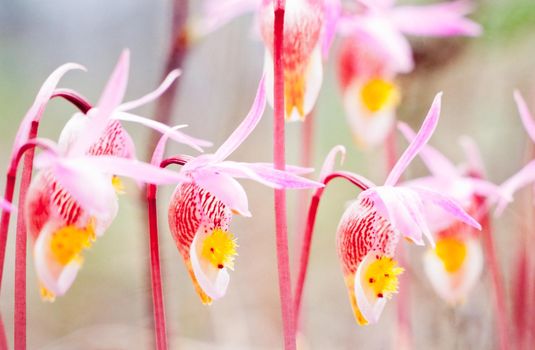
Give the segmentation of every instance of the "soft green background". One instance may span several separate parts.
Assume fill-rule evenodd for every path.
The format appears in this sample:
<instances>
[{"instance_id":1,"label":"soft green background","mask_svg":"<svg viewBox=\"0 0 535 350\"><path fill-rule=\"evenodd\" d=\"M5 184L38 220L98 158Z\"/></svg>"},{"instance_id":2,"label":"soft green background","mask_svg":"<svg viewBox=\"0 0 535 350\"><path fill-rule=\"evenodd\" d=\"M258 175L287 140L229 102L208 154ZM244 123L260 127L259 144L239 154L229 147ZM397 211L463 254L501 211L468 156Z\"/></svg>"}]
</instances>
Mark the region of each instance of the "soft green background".
<instances>
[{"instance_id":1,"label":"soft green background","mask_svg":"<svg viewBox=\"0 0 535 350\"><path fill-rule=\"evenodd\" d=\"M444 91L442 120L431 143L458 162L463 158L456 139L465 133L474 137L480 145L491 181L501 182L525 163L524 150L528 144L512 99L513 88L519 88L535 112L535 3L531 0L480 0L474 18L484 25L485 35L475 39L417 39L413 42L421 64L413 74L401 78L404 98L398 117L417 128L437 91ZM88 73L70 72L60 85L77 89L94 102L123 47L131 48L131 75L127 98L135 98L155 87L160 77L169 36L171 1L118 0L114 1L74 1L0 0L0 164L6 164L17 125L30 105L41 83L54 68L69 60L86 65ZM68 294L51 304L40 301L32 257L28 255L28 348L34 349L150 349L152 339L147 234L143 218L145 214L136 186L128 182L126 195L121 196L119 215L105 236L86 254L86 263ZM245 180L253 218L234 218L231 230L239 237L239 254L227 296L210 307L201 306L167 228L166 207L172 188L159 191L162 256L170 347L185 349L280 349L281 341L271 190ZM252 35L252 17L241 18L194 45L186 62L172 124L189 123L188 133L221 143L246 114L262 71L263 47ZM396 331L395 317L396 297L388 304L379 324L360 329L354 323L335 250L334 232L347 201L357 196L357 190L338 180L326 192L320 207L304 304L303 341L309 349L395 349ZM411 296L411 316L415 349L490 349L496 345L491 288L488 272L463 306L452 310L433 293L420 265L423 248L410 247L409 284ZM318 102L315 131L315 167L319 167L330 147L342 143L349 149L344 168L360 173L379 183L384 179L385 160L381 150L363 152L355 148L346 124L336 79L336 43ZM499 256L507 282L514 261L522 218L519 206L514 206L499 220L496 236ZM243 161L271 161L271 113L269 109L260 125L231 159ZM2 315L12 342L14 229L10 231L1 303ZM74 109L62 101L52 101L42 123L42 135L56 138ZM287 127L287 152L290 163L299 160L299 123ZM140 158L146 154L147 132L137 125L126 126L137 142ZM290 233L295 232L295 194L289 194ZM424 173L419 160L407 173L409 177ZM172 153L190 153L186 147L172 146ZM151 116L153 105L142 108L139 114ZM192 1L192 14L198 14L199 1Z\"/></svg>"}]
</instances>

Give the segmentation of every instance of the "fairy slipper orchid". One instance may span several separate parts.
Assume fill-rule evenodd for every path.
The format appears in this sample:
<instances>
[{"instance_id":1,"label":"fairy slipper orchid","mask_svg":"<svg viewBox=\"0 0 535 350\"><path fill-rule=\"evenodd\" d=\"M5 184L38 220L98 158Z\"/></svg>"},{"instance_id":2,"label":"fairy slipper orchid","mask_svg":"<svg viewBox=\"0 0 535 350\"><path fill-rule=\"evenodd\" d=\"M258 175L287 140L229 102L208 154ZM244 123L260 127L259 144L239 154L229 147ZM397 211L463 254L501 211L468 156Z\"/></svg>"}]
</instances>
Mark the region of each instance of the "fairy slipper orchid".
<instances>
[{"instance_id":1,"label":"fairy slipper orchid","mask_svg":"<svg viewBox=\"0 0 535 350\"><path fill-rule=\"evenodd\" d=\"M395 119L395 112L400 100L400 92L395 80L396 75L395 68L384 49L378 42L368 35L357 32L354 35L344 38L339 54L338 68L339 72L339 79L343 95L343 102L347 118L356 143L361 147L376 146L381 144L391 130Z\"/></svg>"},{"instance_id":2,"label":"fairy slipper orchid","mask_svg":"<svg viewBox=\"0 0 535 350\"><path fill-rule=\"evenodd\" d=\"M310 170L296 167L288 167L286 171L276 170L271 164L234 162L225 160L248 137L260 120L265 108L265 84L262 78L252 108L239 126L214 154L205 154L189 160L179 172L186 179L180 182L173 193L168 212L169 226L179 251L183 258L198 294L204 304L210 304L213 300L221 298L226 292L229 281L228 269L233 269L237 246L235 236L229 232L229 225L233 214L250 216L246 192L235 178L247 178L274 188L291 188L296 189L321 187L321 184L298 176L299 173L305 173ZM157 165L161 162L165 134L156 148L152 163Z\"/></svg>"},{"instance_id":3,"label":"fairy slipper orchid","mask_svg":"<svg viewBox=\"0 0 535 350\"><path fill-rule=\"evenodd\" d=\"M429 249L424 256L424 267L427 275L436 293L447 302L454 305L464 301L479 279L484 265L480 233L472 227L467 226L450 217L445 217L431 210L427 210L427 215L430 219L429 227L436 241L436 246ZM502 194L499 186L482 179L484 172L483 165L476 146L471 139L463 138L463 144L467 152L468 163L463 170L459 169L437 150L427 144L420 152L420 156L430 171L432 175L409 181L405 185L425 188L446 193L458 202L471 215L478 218L488 214L490 204L498 199ZM409 141L414 138L414 133L406 124L400 123L399 128Z\"/></svg>"},{"instance_id":4,"label":"fairy slipper orchid","mask_svg":"<svg viewBox=\"0 0 535 350\"><path fill-rule=\"evenodd\" d=\"M438 122L440 110L441 93L435 99L418 133L392 169L383 186L375 186L363 191L344 213L337 229L337 248L356 321L360 325L372 324L377 322L388 299L397 292L399 275L403 270L394 258L395 248L402 236L419 245L424 245L423 235L433 244L434 240L431 234L425 208L431 206L438 208L446 216L451 216L471 226L480 229L480 225L456 202L449 197L429 189L397 185L401 175L415 156L419 153L431 137Z\"/></svg>"},{"instance_id":5,"label":"fairy slipper orchid","mask_svg":"<svg viewBox=\"0 0 535 350\"><path fill-rule=\"evenodd\" d=\"M322 56L322 42L319 37L322 32L324 17L324 11L322 2L318 0L295 0L286 2L284 24L282 58L284 65L284 85L285 119L289 121L304 120L306 116L312 109L318 96L323 77ZM259 18L262 37L266 46L266 50L264 62L264 71L266 76L267 94L268 101L273 107L273 86L274 80L273 71L273 49L274 7L272 1L263 0Z\"/></svg>"},{"instance_id":6,"label":"fairy slipper orchid","mask_svg":"<svg viewBox=\"0 0 535 350\"><path fill-rule=\"evenodd\" d=\"M501 214L508 204L506 198L510 197L519 189L535 181L535 160L532 160L520 170L503 183L501 186L504 196L499 203L496 210L498 214ZM514 96L521 119L528 135L533 142L535 142L535 122L531 113L530 112L526 103L519 91L515 91Z\"/></svg>"},{"instance_id":7,"label":"fairy slipper orchid","mask_svg":"<svg viewBox=\"0 0 535 350\"><path fill-rule=\"evenodd\" d=\"M481 27L476 23L464 17L472 11L472 1L463 0L420 6L394 6L395 0L358 0L354 2L362 5L358 14L347 15L341 17L338 23L338 31L345 34L361 31L365 32L384 48L389 57L391 62L395 63L395 70L399 73L406 73L411 71L414 66L411 47L404 34L410 35L443 37L464 35L465 36L478 36L481 32Z\"/></svg>"},{"instance_id":8,"label":"fairy slipper orchid","mask_svg":"<svg viewBox=\"0 0 535 350\"><path fill-rule=\"evenodd\" d=\"M131 159L131 154L122 142L129 142L130 138L125 138L126 133L116 132L120 125L109 123L110 116L115 113L125 92L128 72L128 52L124 52L110 78L97 106L89 111L83 129L73 137L64 137L58 146L49 140L38 139L28 140L19 147L19 151L25 145L32 144L43 148L43 152L36 158L35 166L41 170L33 180L28 190L25 202L26 223L29 235L33 240L33 253L37 274L42 286L42 297L49 300L66 293L73 282L82 264L83 250L89 248L97 237L102 235L115 217L118 209L113 180L113 175L130 177L140 182L161 183L175 183L183 179L182 175ZM22 123L21 129L36 116L29 112ZM50 84L44 84L45 90L54 89ZM40 112L43 107L35 109L35 114ZM24 140L22 135L16 142Z\"/></svg>"}]
</instances>

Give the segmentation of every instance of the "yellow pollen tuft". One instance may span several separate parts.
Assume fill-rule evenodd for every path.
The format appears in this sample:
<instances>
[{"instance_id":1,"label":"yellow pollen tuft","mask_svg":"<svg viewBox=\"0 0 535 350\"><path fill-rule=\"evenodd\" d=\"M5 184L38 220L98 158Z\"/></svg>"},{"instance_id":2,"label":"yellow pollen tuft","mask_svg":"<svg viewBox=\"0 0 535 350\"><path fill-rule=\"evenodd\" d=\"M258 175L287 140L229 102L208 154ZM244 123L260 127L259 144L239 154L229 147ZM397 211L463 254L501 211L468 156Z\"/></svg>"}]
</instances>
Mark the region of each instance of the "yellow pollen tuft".
<instances>
[{"instance_id":1,"label":"yellow pollen tuft","mask_svg":"<svg viewBox=\"0 0 535 350\"><path fill-rule=\"evenodd\" d=\"M467 254L467 248L466 243L459 239L454 237L446 237L439 239L436 243L435 252L438 257L442 262L446 271L449 273L453 273L458 271L462 266Z\"/></svg>"},{"instance_id":2,"label":"yellow pollen tuft","mask_svg":"<svg viewBox=\"0 0 535 350\"><path fill-rule=\"evenodd\" d=\"M294 107L296 108L301 120L305 118L304 106L305 86L305 78L304 74L297 73L293 72L285 72L284 76L285 82L284 88L285 92L285 106L286 118L289 119L291 115L292 111Z\"/></svg>"},{"instance_id":3,"label":"yellow pollen tuft","mask_svg":"<svg viewBox=\"0 0 535 350\"><path fill-rule=\"evenodd\" d=\"M84 260L81 255L83 249L89 248L95 240L94 221L92 218L85 228L79 228L73 225L64 226L52 234L50 245L51 252L58 263L64 266L77 259L80 263Z\"/></svg>"},{"instance_id":4,"label":"yellow pollen tuft","mask_svg":"<svg viewBox=\"0 0 535 350\"><path fill-rule=\"evenodd\" d=\"M220 228L216 228L204 239L201 252L202 256L206 259L215 267L221 269L225 267L232 269L234 268L234 258L237 254L236 249L237 247L236 240L230 232L225 231Z\"/></svg>"},{"instance_id":5,"label":"yellow pollen tuft","mask_svg":"<svg viewBox=\"0 0 535 350\"><path fill-rule=\"evenodd\" d=\"M120 180L119 176L113 175L112 178L112 185L114 189L117 194L123 194L125 193L125 189L121 179Z\"/></svg>"},{"instance_id":6,"label":"yellow pollen tuft","mask_svg":"<svg viewBox=\"0 0 535 350\"><path fill-rule=\"evenodd\" d=\"M42 285L40 285L40 291L41 299L44 301L50 302L54 302L55 300L55 294Z\"/></svg>"},{"instance_id":7,"label":"yellow pollen tuft","mask_svg":"<svg viewBox=\"0 0 535 350\"><path fill-rule=\"evenodd\" d=\"M399 99L399 91L395 84L385 80L377 78L367 81L361 89L360 93L362 101L368 110L375 113L383 109L390 104L397 104Z\"/></svg>"},{"instance_id":8,"label":"yellow pollen tuft","mask_svg":"<svg viewBox=\"0 0 535 350\"><path fill-rule=\"evenodd\" d=\"M382 297L390 298L393 293L397 293L399 283L398 276L405 270L397 265L397 261L389 257L381 256L371 263L368 266L364 274L365 279L364 281L378 298L384 298Z\"/></svg>"}]
</instances>

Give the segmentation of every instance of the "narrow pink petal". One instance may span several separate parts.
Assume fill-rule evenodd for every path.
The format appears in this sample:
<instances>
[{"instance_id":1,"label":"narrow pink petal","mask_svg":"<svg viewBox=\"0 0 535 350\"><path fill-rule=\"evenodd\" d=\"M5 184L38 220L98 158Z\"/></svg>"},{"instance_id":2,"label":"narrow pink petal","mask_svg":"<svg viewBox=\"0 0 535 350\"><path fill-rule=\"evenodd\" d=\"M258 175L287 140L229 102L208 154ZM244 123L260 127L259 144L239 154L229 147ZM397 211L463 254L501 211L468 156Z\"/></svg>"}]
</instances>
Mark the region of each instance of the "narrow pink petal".
<instances>
[{"instance_id":1,"label":"narrow pink petal","mask_svg":"<svg viewBox=\"0 0 535 350\"><path fill-rule=\"evenodd\" d=\"M196 35L205 36L217 30L238 17L257 10L259 8L261 1L259 0L228 0L224 1L218 0L209 0L205 2L203 16L194 26Z\"/></svg>"},{"instance_id":2,"label":"narrow pink petal","mask_svg":"<svg viewBox=\"0 0 535 350\"><path fill-rule=\"evenodd\" d=\"M165 132L161 137L154 150L151 160L151 164L154 166L159 167L163 159L165 151L165 147L170 134L170 132ZM170 129L175 130L181 127L181 124Z\"/></svg>"},{"instance_id":3,"label":"narrow pink petal","mask_svg":"<svg viewBox=\"0 0 535 350\"><path fill-rule=\"evenodd\" d=\"M12 153L12 157L14 157L18 151L18 150L27 140L31 124L34 120L39 121L43 113L45 108L62 76L67 72L74 69L86 70L83 66L72 63L67 63L58 68L49 76L40 89L32 105L21 122L14 141Z\"/></svg>"},{"instance_id":4,"label":"narrow pink petal","mask_svg":"<svg viewBox=\"0 0 535 350\"><path fill-rule=\"evenodd\" d=\"M248 114L242 122L219 148L215 153L215 159L221 161L228 157L249 135L254 129L260 120L265 109L266 98L265 93L264 77L262 77L259 84L256 96L251 109Z\"/></svg>"},{"instance_id":5,"label":"narrow pink petal","mask_svg":"<svg viewBox=\"0 0 535 350\"><path fill-rule=\"evenodd\" d=\"M92 109L88 112L88 116L91 120L85 133L74 143L69 151L70 155L83 155L89 148L100 136L107 126L112 113L122 101L125 93L128 80L129 62L129 50L124 50L120 57L118 62L112 74L109 79L96 107Z\"/></svg>"},{"instance_id":6,"label":"narrow pink petal","mask_svg":"<svg viewBox=\"0 0 535 350\"><path fill-rule=\"evenodd\" d=\"M296 175L305 175L314 172L314 168L310 168L298 166L290 165L286 164L285 167L285 171L288 172L292 173ZM261 162L256 162L252 163L247 163L258 167L263 167L272 168L274 167L273 163Z\"/></svg>"},{"instance_id":7,"label":"narrow pink petal","mask_svg":"<svg viewBox=\"0 0 535 350\"><path fill-rule=\"evenodd\" d=\"M440 114L442 93L438 93L435 98L431 107L419 131L414 139L397 162L390 173L385 183L385 186L394 186L398 181L402 174L409 164L425 145L431 137L438 123Z\"/></svg>"},{"instance_id":8,"label":"narrow pink petal","mask_svg":"<svg viewBox=\"0 0 535 350\"><path fill-rule=\"evenodd\" d=\"M189 180L185 176L177 172L165 169L132 159L128 159L120 157L110 156L86 156L84 157L72 158L64 160L64 163L68 163L72 166L85 166L92 167L102 173L128 177L141 182L155 184L159 185L164 184L174 184Z\"/></svg>"},{"instance_id":9,"label":"narrow pink petal","mask_svg":"<svg viewBox=\"0 0 535 350\"><path fill-rule=\"evenodd\" d=\"M342 9L340 0L325 0L324 3L324 24L321 43L323 60L328 59L328 55L336 34L336 28L339 17L340 18Z\"/></svg>"},{"instance_id":10,"label":"narrow pink petal","mask_svg":"<svg viewBox=\"0 0 535 350\"><path fill-rule=\"evenodd\" d=\"M245 191L241 185L234 179L230 176L222 173L217 173L209 169L199 169L192 174L194 181L200 186L213 195L227 206L233 211L243 216L251 216L248 207L248 199Z\"/></svg>"},{"instance_id":11,"label":"narrow pink petal","mask_svg":"<svg viewBox=\"0 0 535 350\"><path fill-rule=\"evenodd\" d=\"M477 36L481 34L482 30L481 26L473 21L462 16L469 12L472 4L468 1L461 0L452 2L422 6L400 6L391 10L391 17L397 27L403 32L408 34L424 36L456 36L460 35L471 36Z\"/></svg>"},{"instance_id":12,"label":"narrow pink petal","mask_svg":"<svg viewBox=\"0 0 535 350\"><path fill-rule=\"evenodd\" d=\"M123 103L117 108L117 111L126 111L134 109L153 101L160 97L174 82L181 74L181 72L179 69L175 69L168 74L164 80L157 89L135 100Z\"/></svg>"},{"instance_id":13,"label":"narrow pink petal","mask_svg":"<svg viewBox=\"0 0 535 350\"><path fill-rule=\"evenodd\" d=\"M319 179L320 183L324 181L326 176L330 174L334 169L337 154L340 154L340 164L344 164L343 163L345 159L346 151L345 147L341 145L336 145L338 146L333 147L326 157L324 161L320 172Z\"/></svg>"},{"instance_id":14,"label":"narrow pink petal","mask_svg":"<svg viewBox=\"0 0 535 350\"><path fill-rule=\"evenodd\" d=\"M419 154L426 166L433 175L439 177L446 177L452 180L459 176L459 173L455 165L446 157L443 154L433 147L429 145L425 145L421 150ZM409 142L411 142L415 139L416 135L412 129L405 123L399 121L398 128Z\"/></svg>"},{"instance_id":15,"label":"narrow pink petal","mask_svg":"<svg viewBox=\"0 0 535 350\"><path fill-rule=\"evenodd\" d=\"M428 189L420 188L412 188L421 198L425 205L430 204L435 205L441 208L448 214L452 216L458 220L479 230L481 230L481 225L464 210L459 204L449 197L437 192Z\"/></svg>"},{"instance_id":16,"label":"narrow pink petal","mask_svg":"<svg viewBox=\"0 0 535 350\"><path fill-rule=\"evenodd\" d=\"M124 112L115 112L112 114L112 118L117 120L133 122L146 126L155 130L163 134L165 133L169 133L169 138L177 142L184 144L193 148L201 152L204 150L200 147L208 147L212 145L211 142L200 139L195 138L190 136L175 129L174 131L167 125L157 121L136 115L130 113ZM182 125L178 128L183 128L188 125Z\"/></svg>"},{"instance_id":17,"label":"narrow pink petal","mask_svg":"<svg viewBox=\"0 0 535 350\"><path fill-rule=\"evenodd\" d=\"M247 178L258 182L267 186L279 189L285 188L288 189L294 189L317 188L323 187L323 184L297 175L293 173L279 170L269 167L252 163L244 163L228 161L224 161L210 167L212 169L230 176L235 177Z\"/></svg>"},{"instance_id":18,"label":"narrow pink petal","mask_svg":"<svg viewBox=\"0 0 535 350\"><path fill-rule=\"evenodd\" d=\"M535 181L535 159L526 165L519 171L504 182L501 186L503 195L497 206L496 211L498 215L502 213L508 203L507 198L512 197L515 192L521 188Z\"/></svg>"},{"instance_id":19,"label":"narrow pink petal","mask_svg":"<svg viewBox=\"0 0 535 350\"><path fill-rule=\"evenodd\" d=\"M514 94L514 98L516 102L519 113L521 117L522 122L530 138L535 142L535 122L529 110L525 101L519 91L515 89Z\"/></svg>"},{"instance_id":20,"label":"narrow pink petal","mask_svg":"<svg viewBox=\"0 0 535 350\"><path fill-rule=\"evenodd\" d=\"M461 146L464 151L467 164L468 171L474 173L478 176L484 177L486 172L484 163L479 149L475 140L468 136L465 135L460 137L459 142Z\"/></svg>"}]
</instances>

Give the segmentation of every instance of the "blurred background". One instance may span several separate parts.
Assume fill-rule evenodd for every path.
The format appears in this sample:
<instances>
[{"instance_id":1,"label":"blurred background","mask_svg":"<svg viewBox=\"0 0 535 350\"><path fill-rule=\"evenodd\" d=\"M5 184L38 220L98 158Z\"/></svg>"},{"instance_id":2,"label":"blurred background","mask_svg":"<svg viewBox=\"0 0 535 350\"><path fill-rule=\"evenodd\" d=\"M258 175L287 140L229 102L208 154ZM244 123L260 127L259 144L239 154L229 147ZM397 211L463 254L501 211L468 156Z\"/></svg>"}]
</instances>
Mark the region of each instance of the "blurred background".
<instances>
[{"instance_id":1,"label":"blurred background","mask_svg":"<svg viewBox=\"0 0 535 350\"><path fill-rule=\"evenodd\" d=\"M437 91L444 91L442 118L431 143L458 163L464 158L457 142L459 135L471 135L480 145L490 180L500 183L526 163L527 136L520 122L512 96L513 88L519 88L535 112L535 2L531 0L480 0L472 17L484 26L484 33L480 38L413 39L417 69L401 78L403 100L397 116L417 128ZM131 49L131 68L127 99L135 98L155 88L160 81L170 40L172 1L115 0L106 2L82 0L74 1L0 0L0 164L7 164L15 130L45 78L58 66L69 61L85 64L89 72L70 72L59 85L76 89L95 102L122 49ZM149 256L145 206L134 183L127 183L127 193L120 197L120 214L105 235L85 255L85 263L69 293L52 303L41 302L32 256L28 253L28 349L146 349L152 346L152 313L148 268ZM226 297L207 308L200 303L167 226L167 207L172 187L159 190L160 235L170 348L191 349L280 349L282 341L276 265L272 190L244 180L253 218L234 217L231 230L238 238L239 253ZM253 16L243 16L214 33L191 44L185 62L171 124L187 123L187 133L221 144L239 123L250 107L262 71L264 47L253 35ZM342 181L334 181L325 193L319 211L303 307L303 349L396 349L396 296L387 306L379 324L358 328L353 318L335 249L335 230L347 202L357 196L357 190ZM451 309L433 292L420 264L424 248L406 245L410 257L406 272L409 278L401 288L410 291L410 314L414 349L493 349L496 343L493 319L492 288L487 270L465 304ZM315 117L314 167L318 168L330 148L341 143L349 149L344 168L361 174L380 184L384 180L386 164L382 150L361 151L355 147L343 112L334 58L327 65ZM495 237L502 270L508 286L518 246L520 229L526 219L519 200L496 223ZM272 111L268 108L258 128L231 158L240 161L272 161ZM0 305L10 342L12 343L14 235L14 219L7 248L6 268ZM41 126L41 135L57 139L63 125L75 110L62 100L49 103ZM287 162L299 163L300 124L287 124ZM146 159L149 132L138 125L125 125L137 143L139 157ZM289 225L291 249L297 224L295 193L289 193ZM408 179L426 173L418 159L408 171ZM190 17L200 16L200 1L190 1ZM188 148L172 145L167 154L192 153ZM139 115L152 116L154 104L139 109ZM335 59L339 42L334 43L332 55ZM399 140L399 148L407 144Z\"/></svg>"}]
</instances>

